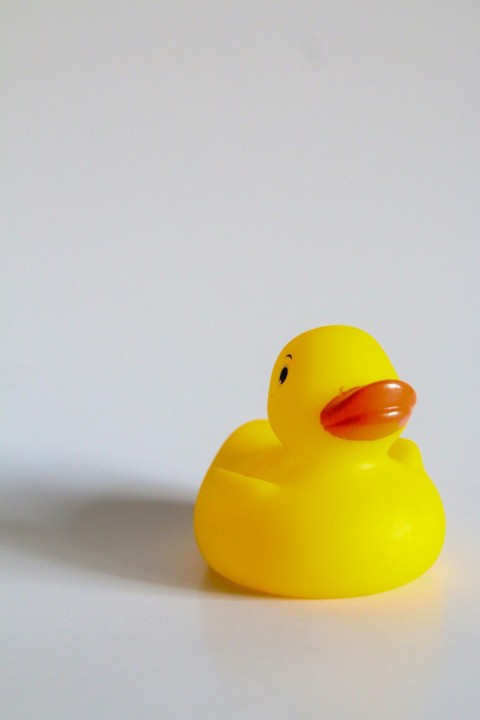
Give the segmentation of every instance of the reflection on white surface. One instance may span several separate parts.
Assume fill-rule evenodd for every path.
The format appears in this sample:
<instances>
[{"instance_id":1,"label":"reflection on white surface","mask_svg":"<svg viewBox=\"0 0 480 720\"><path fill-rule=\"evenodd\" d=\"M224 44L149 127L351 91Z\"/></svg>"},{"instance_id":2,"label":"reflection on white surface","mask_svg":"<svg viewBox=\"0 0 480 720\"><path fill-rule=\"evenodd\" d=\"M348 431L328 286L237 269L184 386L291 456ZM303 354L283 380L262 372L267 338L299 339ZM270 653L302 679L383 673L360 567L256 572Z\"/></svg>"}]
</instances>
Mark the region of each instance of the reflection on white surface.
<instances>
[{"instance_id":1,"label":"reflection on white surface","mask_svg":"<svg viewBox=\"0 0 480 720\"><path fill-rule=\"evenodd\" d=\"M440 566L409 586L376 596L349 600L321 601L252 600L248 602L239 601L234 608L217 600L202 605L201 609L204 626L204 638L218 673L226 680L233 675L241 676L245 687L254 687L271 698L281 717L289 717L288 709L302 707L302 696L307 710L316 701L322 717L402 718L411 707L411 693L415 691L415 703L419 718L429 705L432 680L439 670L439 654L444 628L444 578Z\"/></svg>"}]
</instances>

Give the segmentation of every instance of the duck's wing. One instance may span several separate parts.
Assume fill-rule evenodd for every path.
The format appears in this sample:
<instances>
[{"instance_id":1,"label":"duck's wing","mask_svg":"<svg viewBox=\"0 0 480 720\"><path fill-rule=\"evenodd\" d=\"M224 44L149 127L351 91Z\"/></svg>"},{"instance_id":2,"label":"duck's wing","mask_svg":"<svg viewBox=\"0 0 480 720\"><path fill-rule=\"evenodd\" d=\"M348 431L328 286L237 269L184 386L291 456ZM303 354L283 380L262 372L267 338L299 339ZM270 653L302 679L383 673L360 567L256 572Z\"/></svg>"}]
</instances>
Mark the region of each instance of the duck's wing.
<instances>
[{"instance_id":1,"label":"duck's wing","mask_svg":"<svg viewBox=\"0 0 480 720\"><path fill-rule=\"evenodd\" d=\"M423 462L420 450L413 440L403 438L399 438L394 443L390 449L389 454L391 458L408 466L423 469Z\"/></svg>"}]
</instances>

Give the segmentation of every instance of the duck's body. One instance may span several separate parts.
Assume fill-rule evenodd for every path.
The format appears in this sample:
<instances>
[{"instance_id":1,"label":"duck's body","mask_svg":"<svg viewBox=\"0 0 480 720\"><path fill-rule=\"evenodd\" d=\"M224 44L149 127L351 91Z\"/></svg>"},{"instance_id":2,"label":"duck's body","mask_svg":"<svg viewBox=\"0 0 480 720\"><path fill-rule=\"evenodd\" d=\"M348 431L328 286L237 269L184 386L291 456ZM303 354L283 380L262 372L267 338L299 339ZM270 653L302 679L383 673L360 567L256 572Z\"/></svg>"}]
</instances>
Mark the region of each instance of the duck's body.
<instances>
[{"instance_id":1,"label":"duck's body","mask_svg":"<svg viewBox=\"0 0 480 720\"><path fill-rule=\"evenodd\" d=\"M424 470L419 451L411 441L398 439L399 430L381 438L348 440L325 431L321 424L317 443L313 442L307 428L291 442L281 442L278 436L289 424L288 402L272 379L269 408L270 421L260 420L248 423L235 431L222 446L207 473L198 496L195 512L195 530L200 550L213 569L235 582L264 592L295 597L344 597L374 593L405 583L423 573L434 561L442 546L445 527L443 508L438 492ZM300 368L302 345L296 339L286 347ZM293 398L305 404L298 387L293 389ZM338 328L323 328L314 332L328 331L338 333ZM277 366L272 377L279 376ZM351 421L346 433L352 433ZM308 379L308 368L303 379ZM341 399L349 394L342 392Z\"/></svg>"}]
</instances>

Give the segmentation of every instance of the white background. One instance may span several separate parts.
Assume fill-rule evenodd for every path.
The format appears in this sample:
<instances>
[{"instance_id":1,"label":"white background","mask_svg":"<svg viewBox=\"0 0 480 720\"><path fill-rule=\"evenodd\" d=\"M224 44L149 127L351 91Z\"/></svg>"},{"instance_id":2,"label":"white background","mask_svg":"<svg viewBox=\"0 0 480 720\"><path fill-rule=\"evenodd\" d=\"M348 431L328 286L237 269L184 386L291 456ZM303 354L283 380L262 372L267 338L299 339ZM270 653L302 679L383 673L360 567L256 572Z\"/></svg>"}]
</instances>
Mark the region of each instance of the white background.
<instances>
[{"instance_id":1,"label":"white background","mask_svg":"<svg viewBox=\"0 0 480 720\"><path fill-rule=\"evenodd\" d=\"M2 479L1 484L1 715L7 720L183 719L476 719L480 716L479 444L478 401L479 314L480 6L475 1L186 2L182 0L3 2L1 6L4 205L2 213L1 352ZM341 601L287 601L242 593L205 570L190 529L193 502L207 465L227 434L245 420L264 416L270 369L281 346L304 329L330 323L355 324L369 331L385 346L401 377L415 386L420 401L406 434L417 440L447 509L448 537L441 559L429 573L409 586L375 597Z\"/></svg>"}]
</instances>

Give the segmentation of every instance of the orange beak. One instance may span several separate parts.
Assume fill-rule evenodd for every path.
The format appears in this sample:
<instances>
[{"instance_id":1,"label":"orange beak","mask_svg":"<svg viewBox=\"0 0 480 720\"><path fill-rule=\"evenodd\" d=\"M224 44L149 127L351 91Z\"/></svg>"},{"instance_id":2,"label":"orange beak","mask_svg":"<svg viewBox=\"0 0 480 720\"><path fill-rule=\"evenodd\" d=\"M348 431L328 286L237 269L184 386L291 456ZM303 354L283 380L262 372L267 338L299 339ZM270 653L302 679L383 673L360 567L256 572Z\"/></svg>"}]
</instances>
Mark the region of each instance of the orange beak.
<instances>
[{"instance_id":1,"label":"orange beak","mask_svg":"<svg viewBox=\"0 0 480 720\"><path fill-rule=\"evenodd\" d=\"M356 387L341 393L330 401L321 412L320 419L322 426L331 434L340 438L352 440L376 440L397 432L407 424L416 402L416 394L412 387L406 383L398 380L383 380L360 387Z\"/></svg>"}]
</instances>

